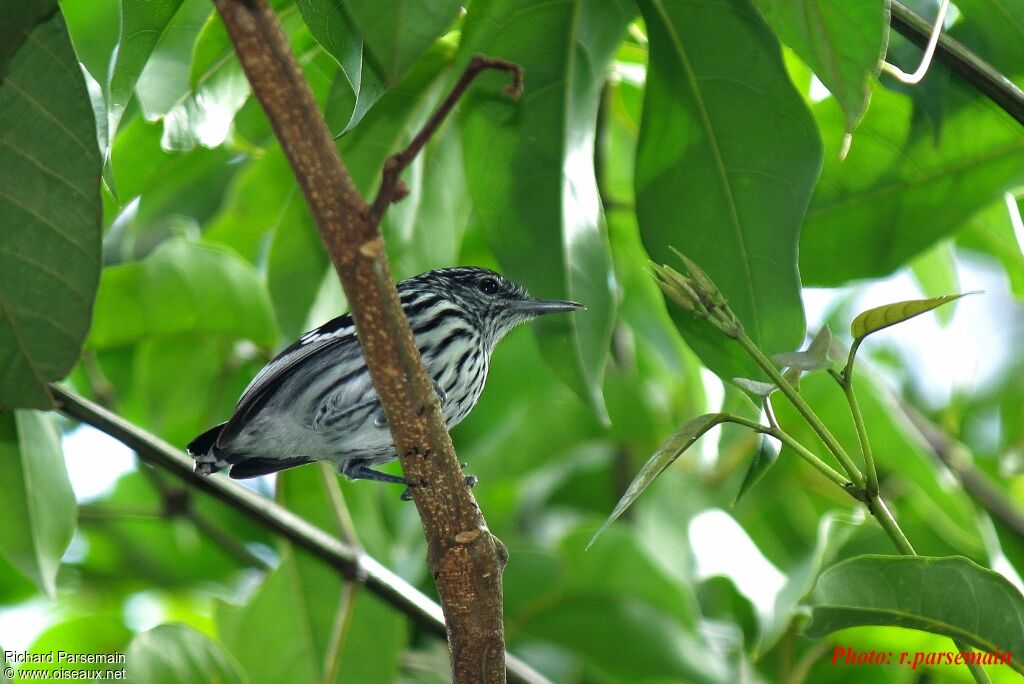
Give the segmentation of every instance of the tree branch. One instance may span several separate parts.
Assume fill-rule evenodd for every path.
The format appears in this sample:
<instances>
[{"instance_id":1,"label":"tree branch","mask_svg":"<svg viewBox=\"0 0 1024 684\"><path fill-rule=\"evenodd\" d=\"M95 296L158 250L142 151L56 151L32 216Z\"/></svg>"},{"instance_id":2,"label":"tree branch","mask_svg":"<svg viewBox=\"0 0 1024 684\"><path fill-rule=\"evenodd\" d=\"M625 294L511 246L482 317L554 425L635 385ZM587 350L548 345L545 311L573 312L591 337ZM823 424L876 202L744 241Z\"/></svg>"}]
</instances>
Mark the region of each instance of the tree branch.
<instances>
[{"instance_id":1,"label":"tree branch","mask_svg":"<svg viewBox=\"0 0 1024 684\"><path fill-rule=\"evenodd\" d=\"M304 194L349 303L364 356L387 419L407 483L421 518L427 543L429 565L445 612L454 682L505 682L503 615L501 575L508 552L490 533L462 472L432 385L424 368L406 318L401 310L379 227L379 219L356 190L275 14L264 0L214 0L247 77L268 118Z\"/></svg>"},{"instance_id":2,"label":"tree branch","mask_svg":"<svg viewBox=\"0 0 1024 684\"><path fill-rule=\"evenodd\" d=\"M280 505L227 478L203 476L194 473L194 463L179 450L106 409L57 385L51 385L50 390L61 411L69 417L93 427L117 439L135 451L141 460L165 471L182 481L192 490L199 490L216 498L242 513L257 523L336 568L349 581L357 582L431 633L444 638L445 624L440 607L420 591L382 565L369 555L342 542ZM547 680L528 665L511 654L505 654L511 680L528 684L548 684Z\"/></svg>"},{"instance_id":3,"label":"tree branch","mask_svg":"<svg viewBox=\"0 0 1024 684\"><path fill-rule=\"evenodd\" d=\"M976 89L995 103L1024 126L1024 92L995 68L980 58L958 41L944 33L939 37L936 58ZM893 29L924 49L928 43L932 27L927 21L896 0L890 3L890 22Z\"/></svg>"},{"instance_id":4,"label":"tree branch","mask_svg":"<svg viewBox=\"0 0 1024 684\"><path fill-rule=\"evenodd\" d=\"M935 425L907 402L901 400L900 405L905 414L922 435L933 453L960 481L966 491L987 511L1002 522L1022 540L1024 540L1024 514L1010 497L997 487L984 472L974 465L967 449Z\"/></svg>"}]
</instances>

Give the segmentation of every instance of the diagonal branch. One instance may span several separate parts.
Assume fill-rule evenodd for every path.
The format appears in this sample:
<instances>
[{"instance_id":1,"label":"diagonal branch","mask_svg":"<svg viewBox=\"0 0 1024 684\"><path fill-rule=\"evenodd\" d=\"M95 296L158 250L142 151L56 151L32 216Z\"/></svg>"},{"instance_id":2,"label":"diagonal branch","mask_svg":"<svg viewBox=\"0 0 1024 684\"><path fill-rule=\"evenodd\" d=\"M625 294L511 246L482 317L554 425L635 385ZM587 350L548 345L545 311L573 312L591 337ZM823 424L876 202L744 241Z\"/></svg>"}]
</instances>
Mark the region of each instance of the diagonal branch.
<instances>
[{"instance_id":1,"label":"diagonal branch","mask_svg":"<svg viewBox=\"0 0 1024 684\"><path fill-rule=\"evenodd\" d=\"M278 20L265 0L214 0L247 77L268 118L304 194L351 307L359 341L391 431L400 461L421 519L427 543L428 561L445 613L454 682L505 682L501 573L508 554L491 534L460 469L437 399L399 302L376 217L367 202L357 193Z\"/></svg>"},{"instance_id":2,"label":"diagonal branch","mask_svg":"<svg viewBox=\"0 0 1024 684\"><path fill-rule=\"evenodd\" d=\"M440 607L420 591L367 554L344 543L280 505L229 479L196 475L192 462L181 451L104 408L57 385L51 385L49 389L64 414L114 437L135 451L141 460L167 472L189 486L190 490L199 490L218 499L242 513L264 527L336 568L346 579L359 583L429 632L443 638L445 634L444 620ZM511 680L531 684L546 684L547 680L513 655L505 654Z\"/></svg>"},{"instance_id":3,"label":"diagonal branch","mask_svg":"<svg viewBox=\"0 0 1024 684\"><path fill-rule=\"evenodd\" d=\"M1005 76L958 41L943 33L938 40L935 58L942 62L965 81L1000 107L1024 126L1024 92ZM933 26L900 2L893 0L890 5L891 27L923 49L927 47Z\"/></svg>"}]
</instances>

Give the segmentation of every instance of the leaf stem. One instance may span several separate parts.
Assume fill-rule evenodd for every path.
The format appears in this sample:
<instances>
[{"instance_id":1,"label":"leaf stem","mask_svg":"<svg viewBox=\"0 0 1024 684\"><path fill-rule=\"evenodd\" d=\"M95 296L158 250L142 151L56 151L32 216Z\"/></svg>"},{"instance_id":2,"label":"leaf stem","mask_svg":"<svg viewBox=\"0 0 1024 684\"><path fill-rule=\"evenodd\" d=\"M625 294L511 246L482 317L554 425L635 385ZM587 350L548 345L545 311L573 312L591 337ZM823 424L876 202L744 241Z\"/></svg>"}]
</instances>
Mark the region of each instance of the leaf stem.
<instances>
[{"instance_id":1,"label":"leaf stem","mask_svg":"<svg viewBox=\"0 0 1024 684\"><path fill-rule=\"evenodd\" d=\"M849 365L838 378L848 402L854 422L865 466L867 482L867 493L869 497L877 496L879 489L877 471L861 410L852 384L852 365Z\"/></svg>"},{"instance_id":2,"label":"leaf stem","mask_svg":"<svg viewBox=\"0 0 1024 684\"><path fill-rule=\"evenodd\" d=\"M837 440L790 383L782 375L778 370L745 333L742 329L736 339L790 401L839 462L848 475L850 480L857 490L864 490L865 482L863 475Z\"/></svg>"},{"instance_id":3,"label":"leaf stem","mask_svg":"<svg viewBox=\"0 0 1024 684\"><path fill-rule=\"evenodd\" d=\"M793 437L784 431L776 425L767 426L734 414L726 414L722 422L729 422L747 427L757 432L771 436L793 449L799 456L829 479L849 492L853 484L850 480L828 465Z\"/></svg>"},{"instance_id":4,"label":"leaf stem","mask_svg":"<svg viewBox=\"0 0 1024 684\"><path fill-rule=\"evenodd\" d=\"M856 498L856 492L852 489L855 485L849 478L845 477L822 460L793 437L779 428L772 428L766 433L782 442L793 450L800 457L832 481Z\"/></svg>"}]
</instances>

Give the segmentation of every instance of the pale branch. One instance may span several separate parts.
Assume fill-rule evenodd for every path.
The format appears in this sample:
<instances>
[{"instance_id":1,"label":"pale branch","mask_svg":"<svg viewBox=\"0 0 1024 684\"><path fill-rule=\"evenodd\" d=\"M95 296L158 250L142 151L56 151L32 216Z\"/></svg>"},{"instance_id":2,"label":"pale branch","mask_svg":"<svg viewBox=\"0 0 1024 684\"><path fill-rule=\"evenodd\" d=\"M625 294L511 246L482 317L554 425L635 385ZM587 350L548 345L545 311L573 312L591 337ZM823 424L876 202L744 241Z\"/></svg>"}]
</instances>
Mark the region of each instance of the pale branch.
<instances>
[{"instance_id":1,"label":"pale branch","mask_svg":"<svg viewBox=\"0 0 1024 684\"><path fill-rule=\"evenodd\" d=\"M250 518L256 523L312 554L336 569L349 581L357 582L429 632L444 638L445 626L441 608L428 597L367 554L344 543L280 505L227 478L198 475L194 471L194 464L183 452L108 410L60 386L51 385L50 390L61 412L73 419L98 429L133 449L142 461L166 472L183 482L191 490L197 490L214 497ZM528 665L511 654L506 654L510 680L527 684L546 684L547 680ZM155 518L164 515L164 511L150 511Z\"/></svg>"},{"instance_id":2,"label":"pale branch","mask_svg":"<svg viewBox=\"0 0 1024 684\"><path fill-rule=\"evenodd\" d=\"M1020 124L1024 125L1024 92L1005 76L961 43L943 32L939 38L935 57L965 81L1004 110ZM932 25L900 2L893 0L890 5L890 23L893 28L923 49L927 45L932 29Z\"/></svg>"},{"instance_id":3,"label":"pale branch","mask_svg":"<svg viewBox=\"0 0 1024 684\"><path fill-rule=\"evenodd\" d=\"M948 435L908 403L901 400L900 406L911 422L922 435L936 458L958 478L966 491L991 515L1000 521L1024 541L1024 514L1010 496L1005 493L994 484L986 473L975 466L967 449Z\"/></svg>"},{"instance_id":4,"label":"pale branch","mask_svg":"<svg viewBox=\"0 0 1024 684\"><path fill-rule=\"evenodd\" d=\"M505 682L503 606L501 576L508 555L499 541L491 535L462 472L432 384L424 368L405 315L401 309L379 227L379 219L356 190L276 15L265 0L214 0L245 73L268 118L304 194L349 303L362 350L391 431L404 474L421 519L427 543L428 564L437 586L446 621L454 682Z\"/></svg>"}]
</instances>

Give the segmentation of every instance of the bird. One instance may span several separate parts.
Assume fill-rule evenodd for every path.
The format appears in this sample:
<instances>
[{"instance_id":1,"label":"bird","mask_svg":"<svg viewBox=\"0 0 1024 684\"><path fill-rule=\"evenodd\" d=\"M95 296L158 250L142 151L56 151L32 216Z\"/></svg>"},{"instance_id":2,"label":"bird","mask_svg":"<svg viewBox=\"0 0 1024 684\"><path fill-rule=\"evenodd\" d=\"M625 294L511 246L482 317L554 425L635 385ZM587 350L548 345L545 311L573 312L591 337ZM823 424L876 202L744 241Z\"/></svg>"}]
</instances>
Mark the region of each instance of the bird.
<instances>
[{"instance_id":1,"label":"bird","mask_svg":"<svg viewBox=\"0 0 1024 684\"><path fill-rule=\"evenodd\" d=\"M362 353L352 317L348 312L304 334L267 364L246 387L228 420L198 435L186 447L198 474L209 475L226 469L233 480L256 477L321 460L332 462L340 476L407 485L404 478L374 470L374 466L397 459L396 448ZM574 301L534 299L523 288L489 269L472 266L431 270L398 283L399 302L408 319L423 362L439 398L442 412L449 429L462 421L475 406L484 387L493 349L516 326L542 315L586 309Z\"/></svg>"}]
</instances>

